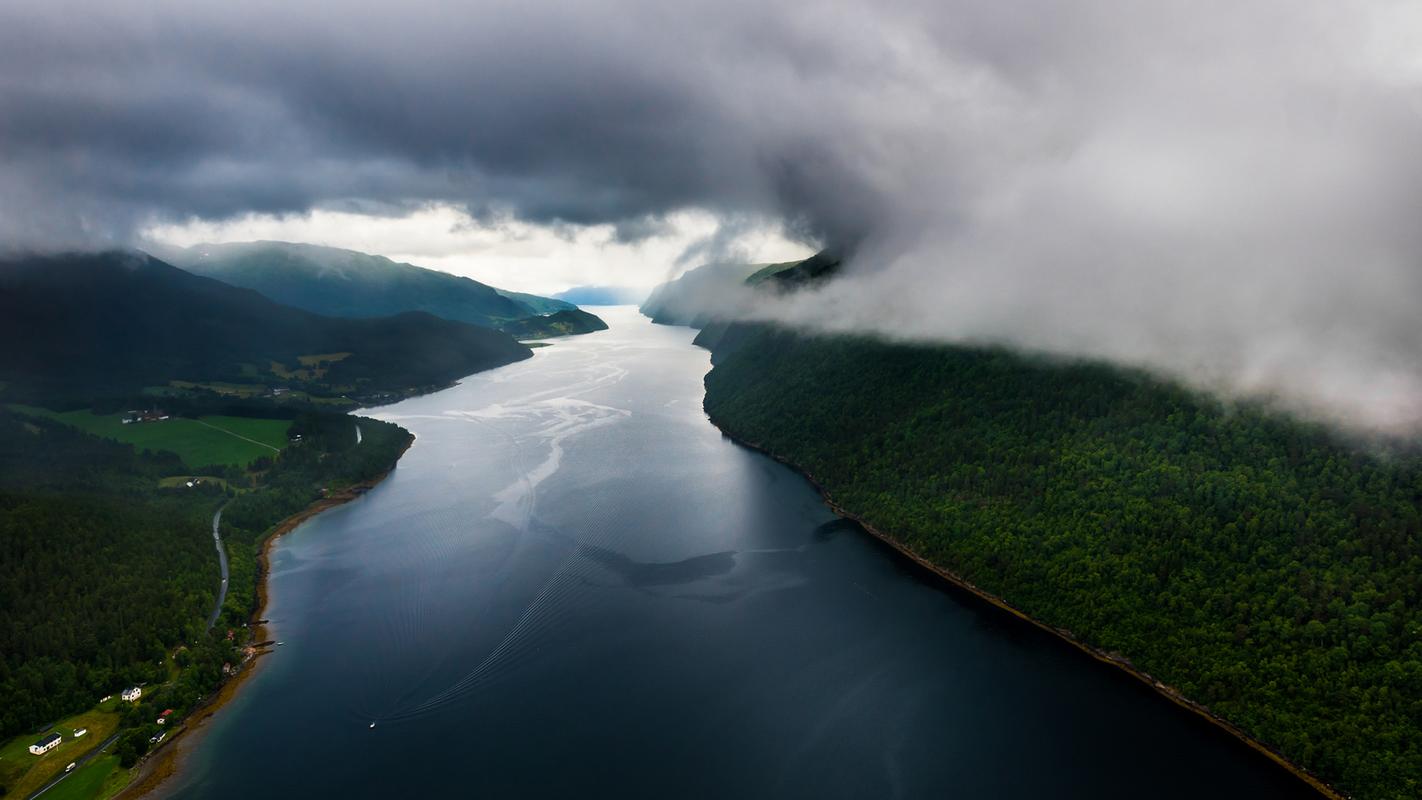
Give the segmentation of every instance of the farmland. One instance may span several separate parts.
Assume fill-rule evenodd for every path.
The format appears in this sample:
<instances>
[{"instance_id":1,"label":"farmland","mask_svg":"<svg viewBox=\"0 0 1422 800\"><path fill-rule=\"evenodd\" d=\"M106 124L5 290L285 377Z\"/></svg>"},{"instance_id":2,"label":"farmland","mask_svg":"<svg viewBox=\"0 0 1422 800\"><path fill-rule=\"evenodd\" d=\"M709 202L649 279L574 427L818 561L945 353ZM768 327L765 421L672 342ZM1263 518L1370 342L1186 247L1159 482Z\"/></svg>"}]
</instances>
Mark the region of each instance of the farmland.
<instances>
[{"instance_id":1,"label":"farmland","mask_svg":"<svg viewBox=\"0 0 1422 800\"><path fill-rule=\"evenodd\" d=\"M195 419L175 417L165 420L124 424L124 414L99 415L87 410L60 412L29 406L14 406L15 410L34 415L46 416L92 434L132 445L139 450L165 450L177 454L186 465L194 468L212 465L227 465L243 467L263 456L273 456L286 445L290 420L223 416L206 416Z\"/></svg>"}]
</instances>

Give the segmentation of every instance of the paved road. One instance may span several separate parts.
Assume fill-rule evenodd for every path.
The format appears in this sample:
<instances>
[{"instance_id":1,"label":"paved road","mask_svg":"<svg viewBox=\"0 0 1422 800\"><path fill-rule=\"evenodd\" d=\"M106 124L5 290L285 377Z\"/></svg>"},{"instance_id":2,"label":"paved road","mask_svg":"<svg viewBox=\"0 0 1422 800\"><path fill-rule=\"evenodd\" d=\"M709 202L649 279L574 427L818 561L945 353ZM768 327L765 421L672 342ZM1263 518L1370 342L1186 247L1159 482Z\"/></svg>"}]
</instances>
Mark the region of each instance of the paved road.
<instances>
[{"instance_id":1,"label":"paved road","mask_svg":"<svg viewBox=\"0 0 1422 800\"><path fill-rule=\"evenodd\" d=\"M228 589L229 581L229 569L228 558L222 543L219 526L223 508L219 508L214 515L212 523L212 533L219 558L221 577L220 587L215 606L207 624L207 629L211 629L220 615Z\"/></svg>"},{"instance_id":2,"label":"paved road","mask_svg":"<svg viewBox=\"0 0 1422 800\"><path fill-rule=\"evenodd\" d=\"M214 515L212 523L212 533L219 558L221 577L219 592L215 606L207 624L208 630L214 625L221 612L229 586L229 563L220 535L220 521L223 509L219 508ZM75 760L76 769L111 745L118 737L120 733L115 733L97 747ZM69 776L72 772L61 772L39 789L29 796L28 800L38 797Z\"/></svg>"},{"instance_id":3,"label":"paved road","mask_svg":"<svg viewBox=\"0 0 1422 800\"><path fill-rule=\"evenodd\" d=\"M75 759L76 769L98 755L116 741L120 734L117 731L95 748ZM43 786L28 796L27 800L31 800L40 796L70 775L74 771L66 772L62 771Z\"/></svg>"}]
</instances>

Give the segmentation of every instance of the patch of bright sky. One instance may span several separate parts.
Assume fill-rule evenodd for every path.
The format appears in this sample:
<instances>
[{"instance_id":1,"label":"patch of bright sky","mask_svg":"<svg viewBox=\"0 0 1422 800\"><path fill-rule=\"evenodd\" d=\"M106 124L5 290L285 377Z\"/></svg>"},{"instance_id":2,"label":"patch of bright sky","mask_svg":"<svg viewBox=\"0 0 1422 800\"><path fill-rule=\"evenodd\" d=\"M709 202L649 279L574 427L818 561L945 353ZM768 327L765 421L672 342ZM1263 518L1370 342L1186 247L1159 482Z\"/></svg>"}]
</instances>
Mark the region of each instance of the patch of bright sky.
<instances>
[{"instance_id":1,"label":"patch of bright sky","mask_svg":"<svg viewBox=\"0 0 1422 800\"><path fill-rule=\"evenodd\" d=\"M451 206L436 205L402 216L377 216L326 209L291 215L250 215L223 221L194 220L181 224L154 225L143 231L146 240L182 247L200 243L271 240L307 243L351 249L468 277L504 289L550 294L578 285L613 285L647 289L705 261L700 257L677 263L687 249L717 234L718 220L707 212L688 211L671 214L656 234L636 242L617 241L613 226L548 226L512 220L480 221ZM786 239L775 226L754 226L736 238L735 248L753 262L772 262L804 258L813 252L806 246Z\"/></svg>"}]
</instances>

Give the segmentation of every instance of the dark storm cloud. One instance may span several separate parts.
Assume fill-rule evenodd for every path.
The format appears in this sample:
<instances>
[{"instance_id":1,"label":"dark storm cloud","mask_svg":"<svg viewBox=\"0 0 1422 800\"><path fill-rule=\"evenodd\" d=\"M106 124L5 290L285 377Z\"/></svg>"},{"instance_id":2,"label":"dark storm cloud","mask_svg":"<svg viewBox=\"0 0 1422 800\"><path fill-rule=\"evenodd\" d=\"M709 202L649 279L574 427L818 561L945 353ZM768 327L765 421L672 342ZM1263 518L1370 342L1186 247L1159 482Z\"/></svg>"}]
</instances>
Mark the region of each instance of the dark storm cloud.
<instances>
[{"instance_id":1,"label":"dark storm cloud","mask_svg":"<svg viewBox=\"0 0 1422 800\"><path fill-rule=\"evenodd\" d=\"M21 0L0 10L0 162L6 189L0 196L6 239L45 241L53 227L98 239L123 240L148 221L223 217L249 211L283 213L342 203L378 203L395 210L434 201L458 203L477 216L511 212L530 221L617 224L618 236L636 238L671 211L691 207L778 219L807 239L855 240L895 213L893 180L911 158L934 154L934 115L944 112L934 70L948 66L939 50L964 35L955 22L939 41L924 36L958 14L932 5L881 11L862 3L827 3L811 8L747 2L478 3L455 10L445 4L257 3L58 3ZM965 3L966 19L984 12Z\"/></svg>"},{"instance_id":2,"label":"dark storm cloud","mask_svg":"<svg viewBox=\"0 0 1422 800\"><path fill-rule=\"evenodd\" d=\"M509 210L529 220L577 223L622 222L626 231L640 218L690 206L774 211L758 178L756 143L724 135L734 122L698 82L715 74L704 53L675 52L689 22L652 4L599 8L584 4L532 12L514 4L487 4L452 14L445 7L402 4L379 11L342 5L150 4L93 8L20 3L0 11L0 140L4 146L6 235L23 237L25 217L77 217L94 233L122 238L148 217L220 217L246 211L287 212L354 198L397 204L447 201L464 204L475 214Z\"/></svg>"},{"instance_id":3,"label":"dark storm cloud","mask_svg":"<svg viewBox=\"0 0 1422 800\"><path fill-rule=\"evenodd\" d=\"M985 341L1144 365L1230 393L1272 396L1291 407L1367 426L1413 428L1422 417L1422 233L1422 99L1422 16L1414 4L1367 0L1207 0L867 3L668 2L411 4L260 3L76 4L14 0L0 9L0 237L13 246L124 240L150 222L344 206L394 214L435 201L458 204L480 219L510 215L560 225L610 222L622 241L652 235L676 209L706 208L726 221L723 232L692 248L687 258L733 253L739 222L774 219L807 240L854 247L848 277L819 295L788 300L760 313L915 338Z\"/></svg>"}]
</instances>

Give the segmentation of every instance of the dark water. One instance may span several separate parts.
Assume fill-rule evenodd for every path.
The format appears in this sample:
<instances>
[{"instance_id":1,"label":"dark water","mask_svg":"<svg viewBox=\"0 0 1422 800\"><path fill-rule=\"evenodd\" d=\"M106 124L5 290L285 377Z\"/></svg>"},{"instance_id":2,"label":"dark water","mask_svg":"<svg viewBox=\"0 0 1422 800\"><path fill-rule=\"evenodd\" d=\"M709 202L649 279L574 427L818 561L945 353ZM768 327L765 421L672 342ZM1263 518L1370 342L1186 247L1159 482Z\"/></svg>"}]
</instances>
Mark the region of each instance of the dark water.
<instances>
[{"instance_id":1,"label":"dark water","mask_svg":"<svg viewBox=\"0 0 1422 800\"><path fill-rule=\"evenodd\" d=\"M702 378L710 363L687 329L652 326L627 308L606 314L612 330L556 343L525 362L473 377L456 388L378 410L420 437L388 480L365 498L308 522L276 546L271 591L275 638L285 640L190 758L176 788L182 797L773 797L1156 798L1312 796L1303 786L1261 757L1141 687L1041 633L943 589L851 525L837 522L799 476L722 438L701 413Z\"/></svg>"}]
</instances>

